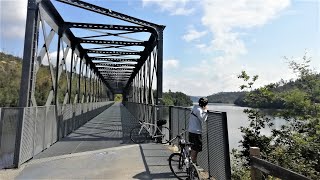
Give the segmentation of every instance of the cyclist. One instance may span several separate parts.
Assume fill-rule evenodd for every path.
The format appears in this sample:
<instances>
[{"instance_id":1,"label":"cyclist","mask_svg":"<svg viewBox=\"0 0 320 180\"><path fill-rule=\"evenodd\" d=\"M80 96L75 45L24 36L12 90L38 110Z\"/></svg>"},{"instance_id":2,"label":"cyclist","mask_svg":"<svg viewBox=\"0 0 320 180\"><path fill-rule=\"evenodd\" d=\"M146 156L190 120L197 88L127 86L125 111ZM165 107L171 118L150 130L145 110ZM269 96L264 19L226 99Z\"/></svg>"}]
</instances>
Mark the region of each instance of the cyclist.
<instances>
[{"instance_id":1,"label":"cyclist","mask_svg":"<svg viewBox=\"0 0 320 180\"><path fill-rule=\"evenodd\" d=\"M208 100L206 97L201 97L198 102L200 104L194 106L191 111L189 119L189 129L188 127L189 135L189 141L194 144L191 147L191 158L193 163L197 164L197 157L198 153L202 151L202 123L206 121L208 116L208 112L207 108Z\"/></svg>"}]
</instances>

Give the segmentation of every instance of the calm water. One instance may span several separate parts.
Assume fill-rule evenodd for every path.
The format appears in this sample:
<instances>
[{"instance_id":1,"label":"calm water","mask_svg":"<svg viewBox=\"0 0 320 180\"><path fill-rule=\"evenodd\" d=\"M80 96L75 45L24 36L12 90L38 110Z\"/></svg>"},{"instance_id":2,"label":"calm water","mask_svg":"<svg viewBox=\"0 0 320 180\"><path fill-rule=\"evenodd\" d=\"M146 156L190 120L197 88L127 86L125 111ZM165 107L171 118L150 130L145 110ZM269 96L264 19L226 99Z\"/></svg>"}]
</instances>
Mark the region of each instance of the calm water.
<instances>
[{"instance_id":1,"label":"calm water","mask_svg":"<svg viewBox=\"0 0 320 180\"><path fill-rule=\"evenodd\" d=\"M227 114L229 141L229 146L230 150L233 148L238 148L239 144L241 143L237 143L242 139L242 134L240 131L240 126L248 126L249 122L247 116L242 110L247 109L245 107L241 107L230 104L211 103L207 106L209 110L226 112ZM276 119L272 121L275 125L271 128L280 128L285 122L284 120L280 119ZM262 130L261 129L261 134L263 134L267 135L271 134L271 129L268 127Z\"/></svg>"}]
</instances>

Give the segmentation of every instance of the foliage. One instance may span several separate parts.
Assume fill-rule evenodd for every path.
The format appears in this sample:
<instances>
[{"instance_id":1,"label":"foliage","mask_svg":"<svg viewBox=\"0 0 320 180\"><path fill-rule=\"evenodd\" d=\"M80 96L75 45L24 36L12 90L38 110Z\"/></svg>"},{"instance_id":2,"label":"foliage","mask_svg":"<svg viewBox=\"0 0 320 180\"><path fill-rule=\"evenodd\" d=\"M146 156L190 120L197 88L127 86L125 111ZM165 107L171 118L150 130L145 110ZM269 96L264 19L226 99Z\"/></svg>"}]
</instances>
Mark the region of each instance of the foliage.
<instances>
[{"instance_id":1,"label":"foliage","mask_svg":"<svg viewBox=\"0 0 320 180\"><path fill-rule=\"evenodd\" d=\"M22 67L20 58L0 52L0 107L9 107L16 106L18 105L19 91L21 75L21 69Z\"/></svg>"},{"instance_id":2,"label":"foliage","mask_svg":"<svg viewBox=\"0 0 320 180\"><path fill-rule=\"evenodd\" d=\"M305 55L303 57L303 63L300 64L293 60L289 63L291 68L298 75L298 79L293 87L285 91L276 91L275 88L279 87L278 84L269 85L256 89L245 96L245 101L257 107L264 103L273 102L277 100L281 101L283 105L282 110L273 114L271 118L265 115L263 111L258 109L247 109L244 111L248 116L250 122L249 127L240 127L243 136L242 145L243 149L239 153L241 158L249 159L249 148L253 146L260 147L262 158L279 165L304 175L312 179L317 179L320 175L320 115L319 111L320 107L319 101L320 97L320 81L319 74L309 68L310 59ZM273 129L271 136L261 135L261 129L272 125L270 120L275 117L284 119L288 122L279 129ZM242 89L250 89L257 79L255 75L252 79L243 71L239 77L247 83L239 87ZM248 168L248 161L242 164L244 168Z\"/></svg>"},{"instance_id":3,"label":"foliage","mask_svg":"<svg viewBox=\"0 0 320 180\"><path fill-rule=\"evenodd\" d=\"M114 99L114 101L118 102L122 102L123 99L122 94L115 94Z\"/></svg>"},{"instance_id":4,"label":"foliage","mask_svg":"<svg viewBox=\"0 0 320 180\"><path fill-rule=\"evenodd\" d=\"M232 173L231 175L231 179L236 180L242 180L246 179L247 180L251 179L250 176L250 168L247 166L245 166L246 162L247 162L245 158L242 156L241 155L239 151L235 149L232 149L231 156L231 169Z\"/></svg>"},{"instance_id":5,"label":"foliage","mask_svg":"<svg viewBox=\"0 0 320 180\"><path fill-rule=\"evenodd\" d=\"M21 76L22 66L22 59L11 55L0 52L0 107L14 107L18 106L18 102L20 89ZM58 88L57 95L59 104L65 103L69 103L66 94L71 95L71 103L77 103L75 95L79 93L78 97L80 102L86 102L90 96L88 89L85 91L85 82L88 88L90 82L88 78L80 77L81 81L80 85L78 84L79 80L79 74L75 73L72 74L71 87L71 92L68 92L68 86L67 75L69 79L71 75L70 71L65 72L63 68L58 84ZM51 72L49 66L40 65L38 69L37 74L35 81L35 98L38 106L42 106L46 104L50 91L53 89ZM100 92L101 97L104 99L106 98L106 89ZM78 91L78 85L80 88L80 94ZM53 104L55 102L49 102L49 104Z\"/></svg>"},{"instance_id":6,"label":"foliage","mask_svg":"<svg viewBox=\"0 0 320 180\"><path fill-rule=\"evenodd\" d=\"M163 101L164 105L171 106L192 106L193 104L189 97L185 94L181 92L171 92L171 90L168 91L170 92L167 92L163 93Z\"/></svg>"}]
</instances>

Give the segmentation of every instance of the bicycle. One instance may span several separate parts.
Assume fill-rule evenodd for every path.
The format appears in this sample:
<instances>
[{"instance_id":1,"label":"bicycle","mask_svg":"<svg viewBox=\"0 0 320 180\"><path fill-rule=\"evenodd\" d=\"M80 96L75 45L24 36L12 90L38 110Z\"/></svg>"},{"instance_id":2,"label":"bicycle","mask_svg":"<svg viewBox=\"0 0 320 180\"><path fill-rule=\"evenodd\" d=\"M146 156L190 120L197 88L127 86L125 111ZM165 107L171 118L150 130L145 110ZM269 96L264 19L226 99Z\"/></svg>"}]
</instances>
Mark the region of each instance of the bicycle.
<instances>
[{"instance_id":1,"label":"bicycle","mask_svg":"<svg viewBox=\"0 0 320 180\"><path fill-rule=\"evenodd\" d=\"M139 122L140 126L134 127L130 132L130 138L133 142L138 144L143 143L150 137L151 139L155 139L157 143L165 144L169 142L169 138L170 132L169 128L162 126L166 124L166 120L159 120L158 119L157 124L147 123L139 120Z\"/></svg>"},{"instance_id":2,"label":"bicycle","mask_svg":"<svg viewBox=\"0 0 320 180\"><path fill-rule=\"evenodd\" d=\"M180 140L179 141L178 146L179 144L179 153L172 153L169 157L169 165L170 169L175 176L177 178L181 180L196 180L200 179L198 168L196 166L192 161L190 156L191 148L192 143L186 142L184 138L182 138L183 134L187 131L185 130L184 130L174 138L168 142L170 143L176 139Z\"/></svg>"}]
</instances>

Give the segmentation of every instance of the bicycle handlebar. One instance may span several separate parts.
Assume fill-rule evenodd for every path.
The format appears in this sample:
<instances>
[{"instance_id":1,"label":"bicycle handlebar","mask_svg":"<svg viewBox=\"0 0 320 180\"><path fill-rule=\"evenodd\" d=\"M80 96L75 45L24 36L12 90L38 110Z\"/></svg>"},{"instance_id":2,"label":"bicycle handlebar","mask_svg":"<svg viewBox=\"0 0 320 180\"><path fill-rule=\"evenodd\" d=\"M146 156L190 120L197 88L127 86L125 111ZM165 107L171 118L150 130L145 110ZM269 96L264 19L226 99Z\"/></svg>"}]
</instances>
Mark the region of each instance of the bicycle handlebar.
<instances>
[{"instance_id":1,"label":"bicycle handlebar","mask_svg":"<svg viewBox=\"0 0 320 180\"><path fill-rule=\"evenodd\" d=\"M173 142L174 140L178 138L179 139L181 139L181 136L188 130L182 129L182 132L175 137L173 139L169 140L169 143Z\"/></svg>"}]
</instances>

